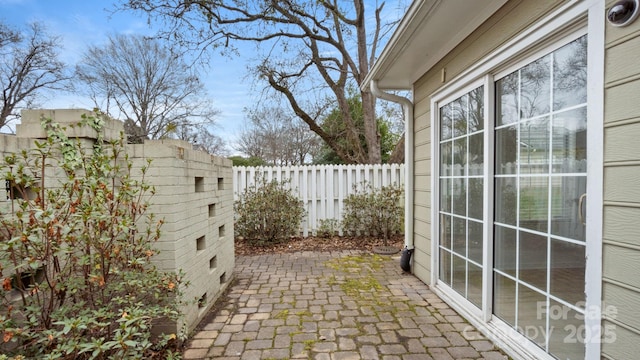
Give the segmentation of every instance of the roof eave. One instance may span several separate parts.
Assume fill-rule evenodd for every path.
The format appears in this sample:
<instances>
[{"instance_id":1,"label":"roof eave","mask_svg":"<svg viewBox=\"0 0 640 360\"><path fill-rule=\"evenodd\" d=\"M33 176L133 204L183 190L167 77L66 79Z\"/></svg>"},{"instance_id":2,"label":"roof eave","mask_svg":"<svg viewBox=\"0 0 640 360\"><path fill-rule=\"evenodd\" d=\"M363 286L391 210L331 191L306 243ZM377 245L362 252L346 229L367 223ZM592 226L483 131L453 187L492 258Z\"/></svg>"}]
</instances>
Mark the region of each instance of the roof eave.
<instances>
[{"instance_id":1,"label":"roof eave","mask_svg":"<svg viewBox=\"0 0 640 360\"><path fill-rule=\"evenodd\" d=\"M362 84L363 89L368 89L371 81L375 80L381 90L402 90L411 89L416 80L430 69L476 29L503 5L508 0L414 0L389 41Z\"/></svg>"}]
</instances>

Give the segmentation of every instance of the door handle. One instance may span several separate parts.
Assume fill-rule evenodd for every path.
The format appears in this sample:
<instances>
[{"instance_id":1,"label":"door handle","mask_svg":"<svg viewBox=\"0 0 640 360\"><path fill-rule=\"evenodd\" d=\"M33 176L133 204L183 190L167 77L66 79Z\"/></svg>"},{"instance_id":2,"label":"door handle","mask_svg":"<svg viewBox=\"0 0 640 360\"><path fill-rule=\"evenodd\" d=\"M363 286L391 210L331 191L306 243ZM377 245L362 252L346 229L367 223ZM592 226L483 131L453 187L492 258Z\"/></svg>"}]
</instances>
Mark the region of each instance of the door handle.
<instances>
[{"instance_id":1,"label":"door handle","mask_svg":"<svg viewBox=\"0 0 640 360\"><path fill-rule=\"evenodd\" d=\"M580 222L584 225L586 226L586 222L585 217L583 212L583 208L584 200L586 199L587 195L588 194L584 193L579 197L578 209L578 213Z\"/></svg>"}]
</instances>

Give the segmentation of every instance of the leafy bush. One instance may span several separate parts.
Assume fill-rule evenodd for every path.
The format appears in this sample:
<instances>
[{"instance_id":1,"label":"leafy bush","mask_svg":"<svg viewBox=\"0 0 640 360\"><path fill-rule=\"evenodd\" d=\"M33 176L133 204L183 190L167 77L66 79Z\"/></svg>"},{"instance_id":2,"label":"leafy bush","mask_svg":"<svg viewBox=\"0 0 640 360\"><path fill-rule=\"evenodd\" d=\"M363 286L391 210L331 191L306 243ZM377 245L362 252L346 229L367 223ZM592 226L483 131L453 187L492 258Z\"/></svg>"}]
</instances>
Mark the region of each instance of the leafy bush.
<instances>
[{"instance_id":1,"label":"leafy bush","mask_svg":"<svg viewBox=\"0 0 640 360\"><path fill-rule=\"evenodd\" d=\"M49 137L36 145L33 149L6 156L0 167L0 176L10 181L12 202L8 209L0 209L0 277L3 285L0 291L0 331L3 337L0 341L0 351L5 358L74 359L139 359L159 356L170 358L176 355L173 350L178 334L152 334L152 324L161 321L176 321L179 317L181 274L160 272L149 260L156 252L152 245L159 237L162 223L146 212L149 199L155 190L144 181L145 166L140 181L131 176L132 164L123 153L123 139L106 143L99 137L93 148L83 147L79 140L71 140L64 135L65 129L45 118L42 123ZM103 121L98 117L84 117L78 126L90 126L100 132Z\"/></svg>"},{"instance_id":2,"label":"leafy bush","mask_svg":"<svg viewBox=\"0 0 640 360\"><path fill-rule=\"evenodd\" d=\"M254 186L247 188L234 203L234 209L237 217L234 229L237 235L244 238L255 245L280 241L297 234L301 222L306 213L303 202L296 197L292 190L287 188L288 181L279 182L275 180L268 181L262 176L258 176Z\"/></svg>"},{"instance_id":3,"label":"leafy bush","mask_svg":"<svg viewBox=\"0 0 640 360\"><path fill-rule=\"evenodd\" d=\"M328 238L335 236L339 234L340 226L340 222L335 219L319 219L319 227L317 230L317 235L321 237Z\"/></svg>"},{"instance_id":4,"label":"leafy bush","mask_svg":"<svg viewBox=\"0 0 640 360\"><path fill-rule=\"evenodd\" d=\"M345 198L342 223L343 230L354 235L365 235L382 236L385 241L389 239L392 234L402 231L404 211L402 200L403 198L403 189L395 185L384 186L379 189L375 189L371 184L364 182L360 188L354 185L354 192Z\"/></svg>"}]
</instances>

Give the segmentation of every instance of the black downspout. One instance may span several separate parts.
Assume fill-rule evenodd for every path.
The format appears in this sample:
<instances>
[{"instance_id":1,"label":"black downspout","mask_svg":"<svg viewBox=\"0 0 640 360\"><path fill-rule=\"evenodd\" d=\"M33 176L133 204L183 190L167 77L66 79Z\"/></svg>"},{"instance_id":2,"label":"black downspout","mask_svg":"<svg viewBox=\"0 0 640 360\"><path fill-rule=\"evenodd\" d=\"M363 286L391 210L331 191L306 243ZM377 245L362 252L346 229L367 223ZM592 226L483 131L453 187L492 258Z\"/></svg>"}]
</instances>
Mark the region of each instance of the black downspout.
<instances>
[{"instance_id":1,"label":"black downspout","mask_svg":"<svg viewBox=\"0 0 640 360\"><path fill-rule=\"evenodd\" d=\"M414 250L415 249L410 249L407 247L405 247L402 252L400 260L400 265L403 271L411 273L411 257Z\"/></svg>"}]
</instances>

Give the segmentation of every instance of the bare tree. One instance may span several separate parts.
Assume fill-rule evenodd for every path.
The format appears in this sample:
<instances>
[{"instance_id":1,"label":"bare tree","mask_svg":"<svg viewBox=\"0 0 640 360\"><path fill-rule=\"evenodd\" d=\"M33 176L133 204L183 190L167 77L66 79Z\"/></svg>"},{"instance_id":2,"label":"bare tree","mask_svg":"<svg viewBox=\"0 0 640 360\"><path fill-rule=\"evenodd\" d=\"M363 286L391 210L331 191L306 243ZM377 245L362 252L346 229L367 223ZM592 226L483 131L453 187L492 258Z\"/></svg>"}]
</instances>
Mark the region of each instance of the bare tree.
<instances>
[{"instance_id":1,"label":"bare tree","mask_svg":"<svg viewBox=\"0 0 640 360\"><path fill-rule=\"evenodd\" d=\"M210 46L233 46L235 41L248 41L258 43L264 51L255 69L255 74L267 83L270 89L285 98L292 111L302 120L347 163L381 163L381 146L376 124L375 99L368 91L361 91L363 110L363 121L359 127L349 112L347 87L355 85L358 89L367 75L378 50L380 41L390 27L385 27L381 15L385 2L358 0L349 1L331 0L217 0L203 1L181 0L123 0L125 9L138 10L165 21L165 35L177 40L196 45L201 49ZM341 138L326 132L320 124L326 110L336 104L342 113L342 120L347 130ZM364 145L358 140L361 135L366 139ZM348 148L342 147L344 143L356 144ZM313 94L320 94L314 99Z\"/></svg>"},{"instance_id":2,"label":"bare tree","mask_svg":"<svg viewBox=\"0 0 640 360\"><path fill-rule=\"evenodd\" d=\"M286 113L282 108L274 107L264 108L248 112L251 127L243 131L238 141L238 150L253 158L259 158L272 165L301 165L310 162L317 154L321 147L321 142L317 135L310 131L307 125L293 116Z\"/></svg>"},{"instance_id":3,"label":"bare tree","mask_svg":"<svg viewBox=\"0 0 640 360\"><path fill-rule=\"evenodd\" d=\"M96 106L115 118L122 118L131 125L127 128L137 131L128 134L134 139L174 137L179 128L190 128L194 130L200 126L213 124L217 111L211 107L211 101L207 99L205 90L193 66L188 65L174 48L163 45L160 40L147 38L139 35L117 35L110 36L105 46L90 46L76 70L78 77L85 85Z\"/></svg>"},{"instance_id":4,"label":"bare tree","mask_svg":"<svg viewBox=\"0 0 640 360\"><path fill-rule=\"evenodd\" d=\"M2 92L2 108L0 112L0 130L6 126L12 121L19 118L19 109L35 106L38 97L48 90L61 90L66 89L66 82L69 78L64 63L58 60L59 50L61 49L59 37L48 34L44 26L39 23L33 23L29 25L26 31L22 32L0 22L0 88Z\"/></svg>"}]
</instances>

